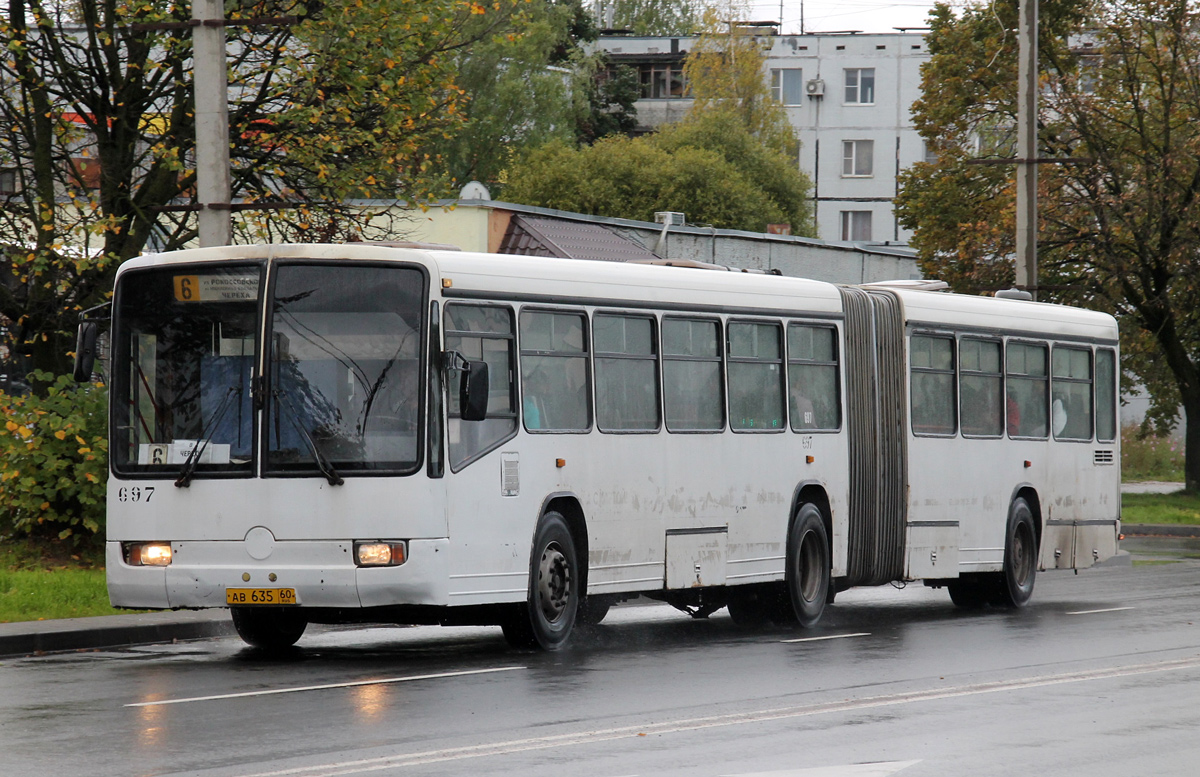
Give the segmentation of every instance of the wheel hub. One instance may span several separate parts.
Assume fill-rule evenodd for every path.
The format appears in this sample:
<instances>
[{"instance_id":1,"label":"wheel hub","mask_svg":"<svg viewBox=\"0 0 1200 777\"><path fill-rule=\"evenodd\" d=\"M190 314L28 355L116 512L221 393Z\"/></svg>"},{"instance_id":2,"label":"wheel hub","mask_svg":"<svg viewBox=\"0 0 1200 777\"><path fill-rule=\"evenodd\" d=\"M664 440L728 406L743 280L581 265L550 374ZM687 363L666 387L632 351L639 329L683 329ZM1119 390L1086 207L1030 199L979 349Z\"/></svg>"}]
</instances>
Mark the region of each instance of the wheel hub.
<instances>
[{"instance_id":1,"label":"wheel hub","mask_svg":"<svg viewBox=\"0 0 1200 777\"><path fill-rule=\"evenodd\" d=\"M561 618L567 607L571 591L571 572L566 557L556 543L550 543L543 552L539 563L538 584L538 601L542 613L548 622L555 623Z\"/></svg>"}]
</instances>

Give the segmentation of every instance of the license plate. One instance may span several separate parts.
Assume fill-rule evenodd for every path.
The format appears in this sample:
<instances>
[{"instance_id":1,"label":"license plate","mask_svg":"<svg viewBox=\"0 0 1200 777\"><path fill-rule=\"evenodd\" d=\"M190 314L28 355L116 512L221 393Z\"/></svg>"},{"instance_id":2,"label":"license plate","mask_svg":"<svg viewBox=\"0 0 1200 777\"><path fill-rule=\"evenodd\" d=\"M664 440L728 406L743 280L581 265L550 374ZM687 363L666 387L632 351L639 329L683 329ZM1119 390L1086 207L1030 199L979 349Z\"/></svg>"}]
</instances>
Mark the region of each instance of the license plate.
<instances>
[{"instance_id":1,"label":"license plate","mask_svg":"<svg viewBox=\"0 0 1200 777\"><path fill-rule=\"evenodd\" d=\"M295 590L291 588L227 588L227 604L232 605L295 605L297 602Z\"/></svg>"}]
</instances>

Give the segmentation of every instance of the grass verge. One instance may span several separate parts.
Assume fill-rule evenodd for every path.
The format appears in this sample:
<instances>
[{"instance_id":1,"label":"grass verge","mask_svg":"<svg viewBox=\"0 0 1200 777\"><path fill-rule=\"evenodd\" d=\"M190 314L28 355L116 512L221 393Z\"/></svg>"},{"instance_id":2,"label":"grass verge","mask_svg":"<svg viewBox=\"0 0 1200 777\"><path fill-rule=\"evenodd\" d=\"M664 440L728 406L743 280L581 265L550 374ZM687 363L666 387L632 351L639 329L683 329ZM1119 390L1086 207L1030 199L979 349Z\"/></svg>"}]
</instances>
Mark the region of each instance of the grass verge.
<instances>
[{"instance_id":1,"label":"grass verge","mask_svg":"<svg viewBox=\"0 0 1200 777\"><path fill-rule=\"evenodd\" d=\"M1153 524L1200 525L1200 495L1179 492L1170 494L1123 494L1122 499L1122 524Z\"/></svg>"},{"instance_id":2,"label":"grass verge","mask_svg":"<svg viewBox=\"0 0 1200 777\"><path fill-rule=\"evenodd\" d=\"M96 551L81 552L53 543L44 543L0 537L0 623L107 615L115 613L109 602L105 582L105 573Z\"/></svg>"}]
</instances>

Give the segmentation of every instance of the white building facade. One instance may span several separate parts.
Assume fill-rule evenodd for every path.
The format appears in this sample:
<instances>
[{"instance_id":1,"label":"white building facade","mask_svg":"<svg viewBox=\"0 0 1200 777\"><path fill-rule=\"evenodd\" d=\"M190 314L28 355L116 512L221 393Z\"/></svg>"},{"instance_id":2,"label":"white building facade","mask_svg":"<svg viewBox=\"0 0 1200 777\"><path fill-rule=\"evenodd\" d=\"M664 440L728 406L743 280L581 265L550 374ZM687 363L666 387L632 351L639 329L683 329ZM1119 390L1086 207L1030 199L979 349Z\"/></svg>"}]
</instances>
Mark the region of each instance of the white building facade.
<instances>
[{"instance_id":1,"label":"white building facade","mask_svg":"<svg viewBox=\"0 0 1200 777\"><path fill-rule=\"evenodd\" d=\"M816 33L800 35L764 35L759 38L767 57L763 76L784 106L801 142L799 166L812 180L815 218L819 238L827 241L907 244L911 232L900 227L893 209L899 171L925 159L925 145L912 125L911 106L921 93L920 67L929 57L923 32L900 32L881 34L843 33ZM636 104L640 128L647 130L681 119L690 106L682 75L682 63L695 38L640 37L613 35L601 37L597 45L607 52L613 65L627 65L639 70L641 97Z\"/></svg>"}]
</instances>

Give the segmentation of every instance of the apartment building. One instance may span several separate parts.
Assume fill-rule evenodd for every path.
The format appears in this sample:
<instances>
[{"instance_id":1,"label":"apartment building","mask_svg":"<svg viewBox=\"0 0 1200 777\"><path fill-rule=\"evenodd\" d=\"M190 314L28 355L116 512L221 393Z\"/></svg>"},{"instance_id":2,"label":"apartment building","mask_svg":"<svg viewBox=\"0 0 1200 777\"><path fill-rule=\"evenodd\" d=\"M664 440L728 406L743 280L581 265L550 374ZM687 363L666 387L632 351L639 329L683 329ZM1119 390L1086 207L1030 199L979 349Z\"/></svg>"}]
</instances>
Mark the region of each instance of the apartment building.
<instances>
[{"instance_id":1,"label":"apartment building","mask_svg":"<svg viewBox=\"0 0 1200 777\"><path fill-rule=\"evenodd\" d=\"M920 94L920 65L929 58L923 32L776 35L770 27L758 39L767 55L763 75L775 96L782 102L802 144L797 164L812 179L815 217L819 237L826 241L906 244L911 233L898 225L893 208L899 171L925 158L925 145L912 126L910 107ZM690 106L682 73L683 62L694 39L605 35L597 42L613 63L638 69L642 95L636 104L640 127L646 131L681 118Z\"/></svg>"}]
</instances>

